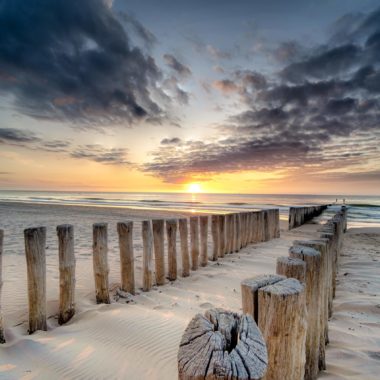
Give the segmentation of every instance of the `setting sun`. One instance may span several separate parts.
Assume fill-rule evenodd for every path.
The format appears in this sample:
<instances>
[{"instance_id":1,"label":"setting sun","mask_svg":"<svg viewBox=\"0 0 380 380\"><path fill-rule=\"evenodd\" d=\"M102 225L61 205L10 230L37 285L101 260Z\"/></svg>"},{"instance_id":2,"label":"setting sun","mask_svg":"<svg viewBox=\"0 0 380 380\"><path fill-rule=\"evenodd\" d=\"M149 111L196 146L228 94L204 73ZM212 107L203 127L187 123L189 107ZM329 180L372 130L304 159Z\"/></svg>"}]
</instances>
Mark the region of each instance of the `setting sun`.
<instances>
[{"instance_id":1,"label":"setting sun","mask_svg":"<svg viewBox=\"0 0 380 380\"><path fill-rule=\"evenodd\" d=\"M188 185L187 191L190 193L197 193L201 192L201 188L200 184L196 183L192 183Z\"/></svg>"}]
</instances>

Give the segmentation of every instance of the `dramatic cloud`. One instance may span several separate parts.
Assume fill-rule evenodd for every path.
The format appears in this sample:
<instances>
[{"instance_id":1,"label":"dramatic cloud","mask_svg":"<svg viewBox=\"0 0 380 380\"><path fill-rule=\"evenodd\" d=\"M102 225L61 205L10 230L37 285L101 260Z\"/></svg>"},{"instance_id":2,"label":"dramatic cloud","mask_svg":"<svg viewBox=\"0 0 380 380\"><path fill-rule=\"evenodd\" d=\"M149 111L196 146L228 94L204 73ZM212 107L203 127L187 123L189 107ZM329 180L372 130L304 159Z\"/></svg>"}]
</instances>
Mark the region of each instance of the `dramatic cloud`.
<instances>
[{"instance_id":1,"label":"dramatic cloud","mask_svg":"<svg viewBox=\"0 0 380 380\"><path fill-rule=\"evenodd\" d=\"M109 7L101 0L64 1L60 0L43 1L37 0L3 0L0 6L0 94L12 96L19 111L32 117L77 122L102 124L107 123L132 123L142 120L159 121L166 117L162 108L150 94L160 94L158 83L161 79L162 75L153 58L143 53L141 49L133 47L124 29ZM147 42L153 43L154 39L142 26L129 16L128 20Z\"/></svg>"},{"instance_id":2,"label":"dramatic cloud","mask_svg":"<svg viewBox=\"0 0 380 380\"><path fill-rule=\"evenodd\" d=\"M39 141L39 140L33 132L24 130L20 130L12 128L0 128L0 143L26 143L35 142Z\"/></svg>"},{"instance_id":3,"label":"dramatic cloud","mask_svg":"<svg viewBox=\"0 0 380 380\"><path fill-rule=\"evenodd\" d=\"M189 67L186 66L180 62L173 55L169 54L164 54L163 57L166 64L168 66L172 69L178 74L182 77L187 77L191 76L192 73Z\"/></svg>"},{"instance_id":4,"label":"dramatic cloud","mask_svg":"<svg viewBox=\"0 0 380 380\"><path fill-rule=\"evenodd\" d=\"M297 170L307 170L308 174L321 176L329 171L339 172L348 167L357 174L350 179L358 178L377 179L376 171L365 169L380 165L380 13L379 9L367 15L349 15L350 23L343 19L334 28L334 34L326 44L307 49L297 42L282 44L277 52L279 62L283 62L283 67L277 75L270 75L248 70L233 71L230 76L213 82L213 87L225 95L237 95L244 110L229 117L224 124L218 126L216 136L207 141L183 141L179 144L164 144L152 154L151 160L144 165L144 170L170 182L180 182L193 177L199 178L225 172L235 172L243 170L282 170L293 173ZM347 37L343 39L345 27Z\"/></svg>"},{"instance_id":5,"label":"dramatic cloud","mask_svg":"<svg viewBox=\"0 0 380 380\"><path fill-rule=\"evenodd\" d=\"M130 165L131 163L127 158L127 150L123 148L113 148L109 149L105 148L100 145L96 144L90 144L88 145L80 146L71 153L71 157L81 159L85 159L93 161L104 164L115 165Z\"/></svg>"},{"instance_id":6,"label":"dramatic cloud","mask_svg":"<svg viewBox=\"0 0 380 380\"><path fill-rule=\"evenodd\" d=\"M163 145L177 145L181 143L181 139L176 137L174 138L166 138L160 141L162 142L159 142Z\"/></svg>"}]
</instances>

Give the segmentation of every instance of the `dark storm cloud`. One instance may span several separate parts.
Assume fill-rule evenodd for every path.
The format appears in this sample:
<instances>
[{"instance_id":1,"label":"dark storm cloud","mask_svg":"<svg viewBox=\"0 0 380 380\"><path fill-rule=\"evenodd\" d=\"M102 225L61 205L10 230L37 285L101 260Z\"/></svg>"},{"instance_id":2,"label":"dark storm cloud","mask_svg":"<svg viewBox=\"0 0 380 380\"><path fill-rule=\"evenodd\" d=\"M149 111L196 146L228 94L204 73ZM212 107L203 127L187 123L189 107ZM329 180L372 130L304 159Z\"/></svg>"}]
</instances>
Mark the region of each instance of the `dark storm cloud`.
<instances>
[{"instance_id":1,"label":"dark storm cloud","mask_svg":"<svg viewBox=\"0 0 380 380\"><path fill-rule=\"evenodd\" d=\"M127 156L128 151L123 148L113 148L109 149L97 144L88 144L77 148L71 153L71 157L79 159L85 159L93 161L104 164L113 165L131 165L130 161L128 161Z\"/></svg>"},{"instance_id":2,"label":"dark storm cloud","mask_svg":"<svg viewBox=\"0 0 380 380\"><path fill-rule=\"evenodd\" d=\"M181 143L181 139L176 137L174 138L166 138L161 140L160 144L165 145L177 145Z\"/></svg>"},{"instance_id":3,"label":"dark storm cloud","mask_svg":"<svg viewBox=\"0 0 380 380\"><path fill-rule=\"evenodd\" d=\"M23 143L36 142L40 140L33 132L25 130L20 130L12 128L0 128L0 142L7 143Z\"/></svg>"},{"instance_id":4,"label":"dark storm cloud","mask_svg":"<svg viewBox=\"0 0 380 380\"><path fill-rule=\"evenodd\" d=\"M336 170L352 165L357 167L366 163L379 164L380 78L379 40L380 34L380 11L376 10L370 14L350 15L349 20L356 18L352 28L345 20L335 27L335 35L324 45L308 48L292 44L282 45L279 60L285 64L277 77L247 70L233 71L230 76L213 82L213 87L225 95L238 95L242 105L246 108L243 112L236 112L226 120L225 124L219 126L213 141L183 141L178 145L164 145L152 153L152 158L142 169L170 182L176 182L196 176L212 175L223 172L236 172L242 170L286 169L291 171L296 167L309 167L309 173L327 170ZM361 178L377 178L375 174L371 173ZM353 138L356 145L347 144ZM348 31L344 40L344 27Z\"/></svg>"},{"instance_id":5,"label":"dark storm cloud","mask_svg":"<svg viewBox=\"0 0 380 380\"><path fill-rule=\"evenodd\" d=\"M191 76L192 73L189 67L183 64L176 58L173 55L169 54L164 54L163 57L166 64L169 67L182 77L187 77Z\"/></svg>"},{"instance_id":6,"label":"dark storm cloud","mask_svg":"<svg viewBox=\"0 0 380 380\"><path fill-rule=\"evenodd\" d=\"M0 7L0 93L11 96L21 112L34 117L97 124L126 122L131 123L144 119L159 121L166 117L162 109L151 97L151 91L160 92L157 84L162 75L153 58L144 54L138 47L133 47L124 29L112 12L102 0L83 0L79 2L74 0L2 0ZM145 40L153 39L134 22L140 34L146 33Z\"/></svg>"}]
</instances>

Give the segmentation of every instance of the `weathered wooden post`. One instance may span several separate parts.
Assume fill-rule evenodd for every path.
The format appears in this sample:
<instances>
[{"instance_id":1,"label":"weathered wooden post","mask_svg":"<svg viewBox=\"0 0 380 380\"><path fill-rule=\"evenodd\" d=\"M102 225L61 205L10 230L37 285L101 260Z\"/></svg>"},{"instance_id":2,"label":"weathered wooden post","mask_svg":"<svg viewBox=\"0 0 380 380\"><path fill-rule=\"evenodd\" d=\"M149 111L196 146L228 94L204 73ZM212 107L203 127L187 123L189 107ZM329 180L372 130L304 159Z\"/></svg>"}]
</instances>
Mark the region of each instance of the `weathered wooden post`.
<instances>
[{"instance_id":1,"label":"weathered wooden post","mask_svg":"<svg viewBox=\"0 0 380 380\"><path fill-rule=\"evenodd\" d=\"M93 266L95 283L96 301L98 304L103 303L110 304L109 288L108 273L109 275L108 256L108 248L107 225L106 223L94 223L93 226Z\"/></svg>"},{"instance_id":2,"label":"weathered wooden post","mask_svg":"<svg viewBox=\"0 0 380 380\"><path fill-rule=\"evenodd\" d=\"M254 215L252 211L250 211L249 214L249 244L252 244L254 241Z\"/></svg>"},{"instance_id":3,"label":"weathered wooden post","mask_svg":"<svg viewBox=\"0 0 380 380\"><path fill-rule=\"evenodd\" d=\"M211 218L211 231L213 242L213 250L212 259L213 261L217 261L219 256L219 216L217 215L212 215Z\"/></svg>"},{"instance_id":4,"label":"weathered wooden post","mask_svg":"<svg viewBox=\"0 0 380 380\"><path fill-rule=\"evenodd\" d=\"M168 246L168 279L171 281L175 281L177 278L177 262L176 241L177 223L176 219L170 219L166 221L166 226Z\"/></svg>"},{"instance_id":5,"label":"weathered wooden post","mask_svg":"<svg viewBox=\"0 0 380 380\"><path fill-rule=\"evenodd\" d=\"M143 220L142 223L142 228L143 250L143 291L148 291L152 288L153 282L152 248L152 226L150 220Z\"/></svg>"},{"instance_id":6,"label":"weathered wooden post","mask_svg":"<svg viewBox=\"0 0 380 380\"><path fill-rule=\"evenodd\" d=\"M208 217L207 215L203 215L199 217L200 223L200 247L201 245L200 254L200 264L202 267L207 266L208 262Z\"/></svg>"},{"instance_id":7,"label":"weathered wooden post","mask_svg":"<svg viewBox=\"0 0 380 380\"><path fill-rule=\"evenodd\" d=\"M186 218L182 218L180 219L179 220L179 229L181 245L182 268L182 277L188 277L190 274L190 261L188 245L188 231L187 220Z\"/></svg>"},{"instance_id":8,"label":"weathered wooden post","mask_svg":"<svg viewBox=\"0 0 380 380\"><path fill-rule=\"evenodd\" d=\"M126 222L121 222L117 223L117 229L119 242L120 256L121 278L121 289L126 292L130 293L134 295L135 293L134 261L133 242L133 221L128 221Z\"/></svg>"},{"instance_id":9,"label":"weathered wooden post","mask_svg":"<svg viewBox=\"0 0 380 380\"><path fill-rule=\"evenodd\" d=\"M320 295L323 291L322 284L321 259L321 254L316 250L310 247L294 246L290 248L289 253L290 257L296 258L305 261L306 265L305 290L305 296L307 312L306 354L305 372L304 376L305 380L313 380L317 378L319 370L319 353L321 332L320 315L321 311L320 302L321 298Z\"/></svg>"},{"instance_id":10,"label":"weathered wooden post","mask_svg":"<svg viewBox=\"0 0 380 380\"><path fill-rule=\"evenodd\" d=\"M289 278L294 278L298 280L303 283L305 282L306 264L303 260L291 257L278 257L277 260L276 273L279 275L283 275Z\"/></svg>"},{"instance_id":11,"label":"weathered wooden post","mask_svg":"<svg viewBox=\"0 0 380 380\"><path fill-rule=\"evenodd\" d=\"M297 280L293 278L288 278L273 284L260 288L258 293L258 325L262 333L267 345L268 355L268 370L265 379L284 379L301 380L304 378L305 362L306 312L304 286Z\"/></svg>"},{"instance_id":12,"label":"weathered wooden post","mask_svg":"<svg viewBox=\"0 0 380 380\"><path fill-rule=\"evenodd\" d=\"M235 252L237 252L240 250L241 246L241 222L240 213L236 213L235 216L235 244L236 242L235 248Z\"/></svg>"},{"instance_id":13,"label":"weathered wooden post","mask_svg":"<svg viewBox=\"0 0 380 380\"><path fill-rule=\"evenodd\" d=\"M47 330L46 317L46 258L45 254L46 238L46 227L38 227L36 228L29 228L24 230L25 249L27 269L28 289L29 313L29 334L31 334L37 330Z\"/></svg>"},{"instance_id":14,"label":"weathered wooden post","mask_svg":"<svg viewBox=\"0 0 380 380\"><path fill-rule=\"evenodd\" d=\"M229 214L230 233L229 238L230 239L229 246L229 252L231 255L234 251L234 218L234 214L230 213L232 214Z\"/></svg>"},{"instance_id":15,"label":"weathered wooden post","mask_svg":"<svg viewBox=\"0 0 380 380\"><path fill-rule=\"evenodd\" d=\"M225 215L222 214L218 216L219 218L219 257L224 257L225 253Z\"/></svg>"},{"instance_id":16,"label":"weathered wooden post","mask_svg":"<svg viewBox=\"0 0 380 380\"><path fill-rule=\"evenodd\" d=\"M0 344L5 343L4 330L3 318L1 308L1 299L3 282L2 281L2 266L3 246L3 242L4 232L1 228L0 230Z\"/></svg>"},{"instance_id":17,"label":"weathered wooden post","mask_svg":"<svg viewBox=\"0 0 380 380\"><path fill-rule=\"evenodd\" d=\"M258 214L259 235L260 242L264 242L265 240L265 226L264 215L265 211L263 210L261 210Z\"/></svg>"},{"instance_id":18,"label":"weathered wooden post","mask_svg":"<svg viewBox=\"0 0 380 380\"><path fill-rule=\"evenodd\" d=\"M191 255L192 265L191 269L195 271L196 270L198 269L199 247L199 221L198 223L199 218L196 216L192 216L194 217L190 217L190 229L191 251Z\"/></svg>"},{"instance_id":19,"label":"weathered wooden post","mask_svg":"<svg viewBox=\"0 0 380 380\"><path fill-rule=\"evenodd\" d=\"M198 314L191 320L184 333L181 340L178 355L178 380L185 380L228 379L235 380L254 380L264 379L268 361L265 342L255 322L250 315L241 315L221 309L213 309L206 311L205 315Z\"/></svg>"},{"instance_id":20,"label":"weathered wooden post","mask_svg":"<svg viewBox=\"0 0 380 380\"><path fill-rule=\"evenodd\" d=\"M58 323L61 325L69 321L75 313L75 268L74 239L74 226L66 224L57 226L58 245L59 257L59 266L60 278L59 282L60 286L59 309Z\"/></svg>"},{"instance_id":21,"label":"weathered wooden post","mask_svg":"<svg viewBox=\"0 0 380 380\"><path fill-rule=\"evenodd\" d=\"M231 247L231 239L230 241L231 235L231 229L230 218L230 214L226 214L225 217L225 254L229 254L231 250L230 245Z\"/></svg>"},{"instance_id":22,"label":"weathered wooden post","mask_svg":"<svg viewBox=\"0 0 380 380\"><path fill-rule=\"evenodd\" d=\"M157 285L165 285L165 272L164 249L164 220L152 220L153 239L154 251L155 260L156 282Z\"/></svg>"}]
</instances>

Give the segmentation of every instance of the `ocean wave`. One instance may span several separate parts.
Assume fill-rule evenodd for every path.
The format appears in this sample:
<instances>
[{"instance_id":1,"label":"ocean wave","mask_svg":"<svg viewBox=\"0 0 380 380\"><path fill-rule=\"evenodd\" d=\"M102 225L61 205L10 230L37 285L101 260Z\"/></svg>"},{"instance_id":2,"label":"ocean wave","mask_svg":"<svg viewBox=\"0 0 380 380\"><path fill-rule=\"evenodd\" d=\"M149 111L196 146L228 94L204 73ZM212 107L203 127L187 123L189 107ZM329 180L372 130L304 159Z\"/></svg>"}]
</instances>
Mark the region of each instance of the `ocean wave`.
<instances>
[{"instance_id":1,"label":"ocean wave","mask_svg":"<svg viewBox=\"0 0 380 380\"><path fill-rule=\"evenodd\" d=\"M354 207L371 208L380 208L380 205L370 204L363 204L365 203L361 204L361 203L356 204L350 203L351 204L347 204L347 206Z\"/></svg>"}]
</instances>

